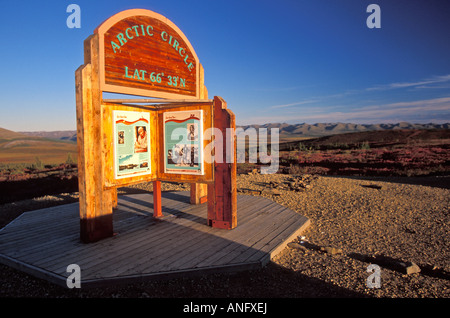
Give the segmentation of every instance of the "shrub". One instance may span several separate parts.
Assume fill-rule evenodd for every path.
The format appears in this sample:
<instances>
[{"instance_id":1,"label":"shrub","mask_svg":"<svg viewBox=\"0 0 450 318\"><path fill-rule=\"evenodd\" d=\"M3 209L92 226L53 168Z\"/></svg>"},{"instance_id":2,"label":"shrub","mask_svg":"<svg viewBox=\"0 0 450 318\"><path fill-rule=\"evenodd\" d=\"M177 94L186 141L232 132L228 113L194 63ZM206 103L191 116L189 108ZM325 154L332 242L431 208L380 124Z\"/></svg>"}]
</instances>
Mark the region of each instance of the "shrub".
<instances>
[{"instance_id":1,"label":"shrub","mask_svg":"<svg viewBox=\"0 0 450 318\"><path fill-rule=\"evenodd\" d=\"M66 160L66 164L70 165L74 164L74 161L70 153L69 152Z\"/></svg>"},{"instance_id":2,"label":"shrub","mask_svg":"<svg viewBox=\"0 0 450 318\"><path fill-rule=\"evenodd\" d=\"M39 170L43 169L44 166L42 161L41 161L39 157L36 157L35 159L35 163L32 164L30 168L35 170Z\"/></svg>"}]
</instances>

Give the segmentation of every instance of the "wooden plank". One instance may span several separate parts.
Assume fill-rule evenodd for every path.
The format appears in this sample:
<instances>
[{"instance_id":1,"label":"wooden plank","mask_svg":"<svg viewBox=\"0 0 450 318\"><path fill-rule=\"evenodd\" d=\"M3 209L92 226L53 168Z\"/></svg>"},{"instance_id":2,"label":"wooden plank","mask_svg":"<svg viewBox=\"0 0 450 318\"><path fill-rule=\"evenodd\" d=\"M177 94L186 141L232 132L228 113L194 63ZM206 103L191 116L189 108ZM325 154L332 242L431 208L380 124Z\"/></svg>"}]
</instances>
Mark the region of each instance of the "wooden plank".
<instances>
[{"instance_id":1,"label":"wooden plank","mask_svg":"<svg viewBox=\"0 0 450 318\"><path fill-rule=\"evenodd\" d=\"M160 104L164 105L167 104L190 104L188 103L198 104L205 103L210 104L214 101L211 99L204 98L200 95L200 99L103 99L102 102L105 103L118 103L122 104L127 103L131 104L134 103ZM173 107L175 105L165 105L167 106L171 106Z\"/></svg>"},{"instance_id":2,"label":"wooden plank","mask_svg":"<svg viewBox=\"0 0 450 318\"><path fill-rule=\"evenodd\" d=\"M59 249L64 249L67 245L79 240L79 235L78 231L72 231L72 232L52 238L50 238L45 242L27 242L28 244L24 246L20 246L13 250L1 249L10 256L29 261L29 262L33 262L38 259L46 257L51 253L57 254Z\"/></svg>"},{"instance_id":3,"label":"wooden plank","mask_svg":"<svg viewBox=\"0 0 450 318\"><path fill-rule=\"evenodd\" d=\"M182 224L191 222L191 219L198 217L194 215L189 215L184 218L174 218L162 223L158 222L158 227L157 231L150 231L148 234L144 235L145 229L153 229L150 227L145 227L138 231L123 235L121 240L114 241L113 245L108 248L109 252L106 254L93 251L93 253L76 256L73 252L68 254L72 257L77 257L80 263L89 263L88 268L107 260L116 258L118 254L122 258L127 262L132 258L141 247L141 245L151 245L153 241L158 245L162 241L164 241L165 237L171 237L177 234L177 229L171 230L171 224ZM125 255L120 255L121 248L125 251ZM57 268L58 264L54 264ZM190 207L189 203L187 206Z\"/></svg>"},{"instance_id":4,"label":"wooden plank","mask_svg":"<svg viewBox=\"0 0 450 318\"><path fill-rule=\"evenodd\" d=\"M139 257L134 257L135 260L131 263L125 264L124 266L118 267L114 270L114 275L122 275L128 272L140 272L150 267L152 271L156 271L154 261L152 260L158 260L160 256L165 256L169 253L174 253L178 249L185 247L186 241L190 241L204 237L205 233L197 230L192 231L192 226L196 226L196 222L191 222L191 227L184 227L174 226L176 232L180 236L170 236L160 244L150 246L148 243L143 249L139 250ZM176 244L180 239L183 240L183 244Z\"/></svg>"},{"instance_id":5,"label":"wooden plank","mask_svg":"<svg viewBox=\"0 0 450 318\"><path fill-rule=\"evenodd\" d=\"M220 273L233 273L241 271L255 270L261 268L260 263L246 263L242 264L225 265L218 267L213 267L198 269L190 269L184 270L159 272L155 273L150 272L133 274L123 276L102 278L90 279L86 280L82 278L82 286L89 288L96 288L114 285L125 282L128 284L133 283L140 283L151 280L152 281L159 280L183 278L194 277Z\"/></svg>"},{"instance_id":6,"label":"wooden plank","mask_svg":"<svg viewBox=\"0 0 450 318\"><path fill-rule=\"evenodd\" d=\"M161 182L159 181L154 181L153 184L153 217L158 218L163 216L162 212L161 195Z\"/></svg>"},{"instance_id":7,"label":"wooden plank","mask_svg":"<svg viewBox=\"0 0 450 318\"><path fill-rule=\"evenodd\" d=\"M80 237L83 242L90 242L112 236L113 232L112 223L112 193L103 189L104 166L104 157L102 153L102 145L104 136L101 124L101 94L98 73L99 69L98 52L99 47L98 36L94 35L85 40L85 65L77 70L76 75L77 133L78 154L79 162L78 167L80 203Z\"/></svg>"},{"instance_id":8,"label":"wooden plank","mask_svg":"<svg viewBox=\"0 0 450 318\"><path fill-rule=\"evenodd\" d=\"M42 275L48 274L62 278L65 285L66 269L68 264L75 263L81 266L83 282L96 283L112 282L123 279L150 277L171 277L175 275L218 270L218 272L235 269L256 268L263 265L286 245L289 239L295 237L300 228L307 226L306 218L266 198L241 195L237 199L240 213L240 226L232 230L223 230L210 227L202 221L207 212L207 205L190 205L189 200L189 192L167 193L167 197L162 197L162 204L175 209L180 217L163 217L161 221L153 221L154 226L144 220L153 220L151 210L152 194L141 194L119 197L119 204L116 215L121 227L127 230L115 238L110 238L91 244L82 244L76 237L75 233L68 234L64 231L54 231L60 236L52 243L35 245L30 239L26 248L32 251L31 257L20 248L23 258L12 258L4 252L0 243L0 262L5 263L9 257L14 266L30 268L42 268ZM52 217L56 220L64 218L70 209L66 209L65 213L58 214L51 211ZM76 225L76 213L72 212L73 226ZM37 214L30 217L33 222L38 221ZM28 225L25 217L20 224ZM148 215L137 217L141 213ZM46 233L50 237L54 233Z\"/></svg>"},{"instance_id":9,"label":"wooden plank","mask_svg":"<svg viewBox=\"0 0 450 318\"><path fill-rule=\"evenodd\" d=\"M245 259L245 262L250 261L250 262L256 259L262 259L262 265L266 264L274 257L282 251L286 247L288 243L292 241L299 235L303 233L306 228L310 225L310 219L303 218L294 223L282 233L269 242L258 251L249 257Z\"/></svg>"},{"instance_id":10,"label":"wooden plank","mask_svg":"<svg viewBox=\"0 0 450 318\"><path fill-rule=\"evenodd\" d=\"M200 260L193 264L187 264L187 265L199 267L200 266L215 266L219 264L229 264L231 260L237 257L250 248L254 241L260 240L263 235L265 234L261 228L267 221L267 217L255 217L252 215L251 221L247 220L248 223L240 224L236 231L229 231L234 235L224 235L229 241L212 248L218 252L205 254ZM267 205L260 211L270 211L272 217L283 211L277 207L272 205ZM236 246L235 242L239 242L240 244ZM278 208L277 211L273 208Z\"/></svg>"},{"instance_id":11,"label":"wooden plank","mask_svg":"<svg viewBox=\"0 0 450 318\"><path fill-rule=\"evenodd\" d=\"M3 232L2 236L7 236L10 242L6 242L2 243L3 246L14 245L18 246L21 241L33 240L37 240L44 235L51 236L53 233L53 231L61 231L68 230L63 228L63 226L73 224L73 220L65 220L58 222L54 219L46 222L37 222L29 224L26 224L14 231Z\"/></svg>"},{"instance_id":12,"label":"wooden plank","mask_svg":"<svg viewBox=\"0 0 450 318\"><path fill-rule=\"evenodd\" d=\"M18 238L12 237L7 239L11 241L0 245L4 251L20 251L31 244L35 246L41 244L46 244L51 241L57 239L62 236L69 235L73 233L78 233L79 235L78 228L73 227L75 226L73 225L79 223L75 221L77 223L62 223L59 228L55 228L55 231L51 232L36 234L28 238L25 233L23 234L24 238ZM68 225L67 229L61 228L67 225Z\"/></svg>"},{"instance_id":13,"label":"wooden plank","mask_svg":"<svg viewBox=\"0 0 450 318\"><path fill-rule=\"evenodd\" d=\"M73 249L69 251L68 250L64 251L63 251L61 255L70 254L74 256L76 255L76 251L78 250L83 251L86 249L81 245L80 245L75 249ZM53 259L50 258L46 259L50 262L53 262ZM142 225L138 223L136 227L138 227ZM120 213L120 212L121 211L117 212Z\"/></svg>"},{"instance_id":14,"label":"wooden plank","mask_svg":"<svg viewBox=\"0 0 450 318\"><path fill-rule=\"evenodd\" d=\"M207 202L207 184L201 183L191 183L190 188L190 200L191 204L201 204ZM200 98L209 101L212 105L213 101L208 99L208 92L205 85L204 70L200 63L199 81L200 91ZM210 158L210 154L204 154L203 162L211 162Z\"/></svg>"},{"instance_id":15,"label":"wooden plank","mask_svg":"<svg viewBox=\"0 0 450 318\"><path fill-rule=\"evenodd\" d=\"M191 267L201 267L210 266L212 262L208 263L203 261L206 259L219 259L224 254L233 254L238 251L238 247L245 243L245 236L254 229L258 227L258 224L254 222L253 215L244 215L240 222L240 226L232 231L222 231L215 233L215 237L208 240L208 244L199 248L183 252L184 257L178 260L174 259L174 263L168 268L177 268L181 269ZM260 210L268 210L274 207L270 206L265 205ZM227 262L223 262L220 264L228 264ZM252 203L251 207L256 207Z\"/></svg>"},{"instance_id":16,"label":"wooden plank","mask_svg":"<svg viewBox=\"0 0 450 318\"><path fill-rule=\"evenodd\" d=\"M159 263L163 267L170 266L168 265L178 267L178 263L183 264L189 260L193 258L203 258L206 252L211 249L214 245L216 240L223 241L225 236L231 232L227 231L218 231L210 227L205 229L200 229L202 233L213 233L214 235L206 241L197 241L189 236L188 241L184 240L182 245L176 247L175 249L171 248L170 253L166 254L168 256L161 259ZM247 216L244 216L242 222L246 222L247 220L251 220L251 217ZM248 202L249 206L255 206L252 202ZM200 230L196 228L195 230ZM204 247L206 244L206 248Z\"/></svg>"},{"instance_id":17,"label":"wooden plank","mask_svg":"<svg viewBox=\"0 0 450 318\"><path fill-rule=\"evenodd\" d=\"M191 204L202 204L206 202L207 200L207 184L201 183L191 183L190 186L190 200Z\"/></svg>"},{"instance_id":18,"label":"wooden plank","mask_svg":"<svg viewBox=\"0 0 450 318\"><path fill-rule=\"evenodd\" d=\"M221 228L231 229L237 227L237 206L236 202L237 198L236 178L236 151L234 151L232 157L226 153L226 149L225 145L232 144L231 148L236 149L236 141L235 136L231 137L235 140L230 140L230 135L226 133L227 129L235 129L235 117L233 113L227 109L225 101L221 98L216 96L214 99L214 127L219 129L222 133L222 138L215 139L215 156L214 169L214 186L208 186L208 221L211 226Z\"/></svg>"},{"instance_id":19,"label":"wooden plank","mask_svg":"<svg viewBox=\"0 0 450 318\"><path fill-rule=\"evenodd\" d=\"M108 254L108 258L114 257L114 267L111 269L117 274L127 271L131 267L135 267L138 261L145 259L149 252L154 258L159 253L163 253L164 250L172 245L174 241L184 236L185 233L189 231L192 224L196 224L191 217L184 219L175 219L176 222L168 222L163 228L158 223L159 229L155 231L144 240L138 238L135 243L126 249L119 249L115 243L113 250ZM102 275L112 275L110 272L100 267L92 266L96 263L89 262L88 267L85 266L85 272L89 275L94 275L98 273ZM116 251L118 255L115 256Z\"/></svg>"},{"instance_id":20,"label":"wooden plank","mask_svg":"<svg viewBox=\"0 0 450 318\"><path fill-rule=\"evenodd\" d=\"M99 242L94 245L98 248L92 248L90 252L86 252L87 249L82 246L74 250L67 251L61 255L62 257L66 256L76 260L81 263L88 262L90 266L94 266L97 262L101 262L105 259L116 257L112 252L111 247L108 248L109 252L105 255L101 249L109 245L114 246L115 251L123 248L127 253L131 253L135 247L139 246L140 241L147 242L155 237L163 235L169 235L167 228L167 224L163 223L158 223L158 228L160 232L152 231L144 236L144 232L149 229L153 229L152 225L157 224L153 221L150 223L145 223L139 224L133 232L125 233L122 234L122 239L111 242L111 240L104 242ZM41 267L50 264L56 268L62 266L52 259L48 259L46 263L40 263Z\"/></svg>"},{"instance_id":21,"label":"wooden plank","mask_svg":"<svg viewBox=\"0 0 450 318\"><path fill-rule=\"evenodd\" d=\"M279 237L285 232L287 228L291 230L296 229L299 225L293 222L293 218L295 222L295 217L289 213L285 213L283 218L278 219L276 223L271 224L265 227L263 231L267 234L263 236L257 241L252 244L250 248L246 249L247 250L238 257L229 261L239 263L244 261L250 257L250 255L257 255L257 257L251 259L260 259L264 256L269 255L268 251L261 252L260 249ZM285 212L289 212L291 211L285 210ZM288 226L285 224L289 224Z\"/></svg>"},{"instance_id":22,"label":"wooden plank","mask_svg":"<svg viewBox=\"0 0 450 318\"><path fill-rule=\"evenodd\" d=\"M68 215L64 213L58 215L63 219L59 222L55 215L50 219L46 218L44 221L34 222L22 224L22 226L12 228L8 231L4 231L0 236L0 246L5 249L11 248L16 249L30 242L34 244L42 241L46 241L52 238L60 236L63 233L69 233L75 230L74 224L77 225L78 221L78 217L75 215ZM78 226L76 230L78 233Z\"/></svg>"},{"instance_id":23,"label":"wooden plank","mask_svg":"<svg viewBox=\"0 0 450 318\"><path fill-rule=\"evenodd\" d=\"M48 234L56 235L52 231L48 231L40 226L34 226L32 223L29 230L28 227L25 232L27 232L27 241L23 244L26 245L30 243L28 242L33 242L34 245L37 239L41 238L42 241L48 242L49 239ZM11 238L9 239L19 237L24 234L22 233L18 234L16 230L7 237ZM72 222L65 216L60 212L59 213L61 218L63 219L65 223ZM15 240L9 244L15 249L21 247L17 245L17 240ZM67 230L64 223L64 226L59 226L60 232L67 232ZM54 227L58 228L58 222L54 222ZM31 229L33 229L32 236L30 233ZM2 245L4 248L8 243ZM42 234L47 234L47 236L43 236ZM21 250L22 251L29 251L27 250ZM42 213L39 214L42 215ZM114 223L117 224L117 222Z\"/></svg>"},{"instance_id":24,"label":"wooden plank","mask_svg":"<svg viewBox=\"0 0 450 318\"><path fill-rule=\"evenodd\" d=\"M1 263L17 270L24 272L40 279L42 279L63 287L67 287L66 281L66 277L61 276L43 269L21 261L13 258L11 258L6 255L0 253L0 263Z\"/></svg>"},{"instance_id":25,"label":"wooden plank","mask_svg":"<svg viewBox=\"0 0 450 318\"><path fill-rule=\"evenodd\" d=\"M183 228L181 232L177 227L174 232L178 234L175 238L172 233L168 233L167 240L160 239L160 244L155 247L149 244L146 248L139 250L139 254L134 252L129 255L130 258L139 258L139 264L129 262L129 258L125 258L124 261L117 266L118 270L114 271L116 275L122 275L132 270L137 271L142 271L151 264L153 270L160 270L154 267L158 264L166 263L167 259L175 255L175 257L181 257L190 246L200 246L205 244L209 245L210 241L200 240L195 240L205 233L213 233L217 236L216 230L201 224L191 222L191 226L187 227L190 224L186 224L186 228ZM177 240L181 237L184 238L180 244L173 244L172 242ZM156 259L160 260L156 263L152 261ZM199 209L192 207L193 210L199 211ZM162 265L161 269L164 269L164 265ZM147 245L148 243L150 240L147 240Z\"/></svg>"}]
</instances>

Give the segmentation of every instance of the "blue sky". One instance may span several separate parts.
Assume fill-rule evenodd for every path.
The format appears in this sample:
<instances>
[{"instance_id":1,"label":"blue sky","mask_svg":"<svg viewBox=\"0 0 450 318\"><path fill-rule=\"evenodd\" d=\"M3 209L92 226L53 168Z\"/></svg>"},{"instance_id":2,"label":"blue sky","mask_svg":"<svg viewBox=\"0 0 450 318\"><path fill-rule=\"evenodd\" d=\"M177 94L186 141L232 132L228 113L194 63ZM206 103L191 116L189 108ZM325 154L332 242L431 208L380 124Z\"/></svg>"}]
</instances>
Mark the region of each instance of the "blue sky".
<instances>
[{"instance_id":1,"label":"blue sky","mask_svg":"<svg viewBox=\"0 0 450 318\"><path fill-rule=\"evenodd\" d=\"M269 122L301 123L334 122L373 123L391 123L405 121L420 123L437 123L450 122L450 1L442 0L419 1L353 0L291 0L265 1L261 0L157 1L127 1L123 0L93 1L4 1L0 3L1 56L0 99L0 127L16 131L57 130L76 130L74 71L83 63L83 42L101 22L120 11L133 8L149 9L167 17L183 31L193 46L205 70L205 79L210 98L221 95L236 115L238 124L261 124ZM81 7L81 29L70 29L66 26L67 6L73 2ZM367 6L372 3L378 4L381 10L381 29L371 29L366 26Z\"/></svg>"}]
</instances>

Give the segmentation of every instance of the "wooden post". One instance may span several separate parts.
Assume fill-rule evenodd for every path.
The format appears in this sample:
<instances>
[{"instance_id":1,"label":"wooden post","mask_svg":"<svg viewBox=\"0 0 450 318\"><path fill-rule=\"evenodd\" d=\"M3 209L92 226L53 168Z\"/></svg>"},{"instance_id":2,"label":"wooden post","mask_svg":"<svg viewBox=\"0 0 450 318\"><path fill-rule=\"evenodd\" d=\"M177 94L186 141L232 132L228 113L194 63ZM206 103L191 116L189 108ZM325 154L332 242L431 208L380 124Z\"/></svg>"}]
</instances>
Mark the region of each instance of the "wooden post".
<instances>
[{"instance_id":1,"label":"wooden post","mask_svg":"<svg viewBox=\"0 0 450 318\"><path fill-rule=\"evenodd\" d=\"M153 208L154 212L153 217L157 218L163 216L162 212L161 195L161 182L159 181L153 181Z\"/></svg>"},{"instance_id":2,"label":"wooden post","mask_svg":"<svg viewBox=\"0 0 450 318\"><path fill-rule=\"evenodd\" d=\"M237 200L236 177L236 139L234 135L235 125L235 116L231 111L227 109L225 101L219 97L214 97L214 127L219 129L222 133L223 137L223 142L219 142L221 138L215 139L215 149L222 149L222 151L216 151L214 155L222 157L215 158L214 167L214 183L208 185L208 224L213 227L227 229L231 229L237 227ZM227 129L233 129L233 134L227 133ZM225 150L233 149L232 155ZM224 145L229 145L229 147L224 147Z\"/></svg>"},{"instance_id":3,"label":"wooden post","mask_svg":"<svg viewBox=\"0 0 450 318\"><path fill-rule=\"evenodd\" d=\"M76 71L76 95L78 163L79 185L80 238L84 243L93 242L113 235L112 211L115 192L111 190L104 190L104 157L102 153L103 132L101 122L101 94L98 73L99 62L98 51L98 36L94 35L85 40L85 64Z\"/></svg>"},{"instance_id":4,"label":"wooden post","mask_svg":"<svg viewBox=\"0 0 450 318\"><path fill-rule=\"evenodd\" d=\"M110 190L112 203L112 208L117 208L118 204L118 195L117 188L113 188Z\"/></svg>"},{"instance_id":5,"label":"wooden post","mask_svg":"<svg viewBox=\"0 0 450 318\"><path fill-rule=\"evenodd\" d=\"M193 204L202 204L206 202L207 200L207 184L199 183L191 183L190 186L190 203ZM204 70L201 64L199 64L200 70L199 74L200 88L200 99L208 99L208 92L206 87L204 84Z\"/></svg>"},{"instance_id":6,"label":"wooden post","mask_svg":"<svg viewBox=\"0 0 450 318\"><path fill-rule=\"evenodd\" d=\"M190 203L193 204L202 204L206 202L207 202L207 184L199 183L191 183L190 188Z\"/></svg>"}]
</instances>

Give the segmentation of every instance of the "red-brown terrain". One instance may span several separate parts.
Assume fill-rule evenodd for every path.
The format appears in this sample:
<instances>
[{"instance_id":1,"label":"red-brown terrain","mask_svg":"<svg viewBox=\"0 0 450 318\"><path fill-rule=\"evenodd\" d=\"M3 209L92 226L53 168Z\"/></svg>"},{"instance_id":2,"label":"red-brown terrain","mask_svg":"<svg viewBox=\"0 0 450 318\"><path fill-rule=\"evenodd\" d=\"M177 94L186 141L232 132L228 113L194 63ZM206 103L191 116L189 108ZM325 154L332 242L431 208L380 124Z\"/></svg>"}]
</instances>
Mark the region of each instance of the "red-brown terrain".
<instances>
[{"instance_id":1,"label":"red-brown terrain","mask_svg":"<svg viewBox=\"0 0 450 318\"><path fill-rule=\"evenodd\" d=\"M399 177L448 175L450 171L450 129L434 129L430 130L422 129L398 129L340 134L280 144L280 167L277 173L290 174L310 173L322 175L363 176L394 176ZM38 168L34 162L19 169L13 165L4 165L0 172L0 204L50 194L54 194L78 191L77 169L76 164L44 165ZM238 173L247 173L258 165L246 164L238 164Z\"/></svg>"},{"instance_id":2,"label":"red-brown terrain","mask_svg":"<svg viewBox=\"0 0 450 318\"><path fill-rule=\"evenodd\" d=\"M416 176L447 175L450 170L450 130L445 128L440 130L403 130L377 131L342 134L295 142L291 142L280 145L280 161L281 171L289 173L313 173L325 175L381 176Z\"/></svg>"}]
</instances>

